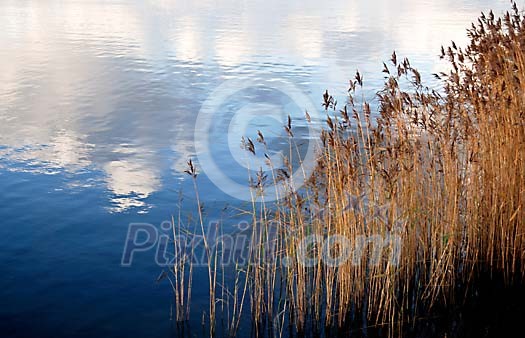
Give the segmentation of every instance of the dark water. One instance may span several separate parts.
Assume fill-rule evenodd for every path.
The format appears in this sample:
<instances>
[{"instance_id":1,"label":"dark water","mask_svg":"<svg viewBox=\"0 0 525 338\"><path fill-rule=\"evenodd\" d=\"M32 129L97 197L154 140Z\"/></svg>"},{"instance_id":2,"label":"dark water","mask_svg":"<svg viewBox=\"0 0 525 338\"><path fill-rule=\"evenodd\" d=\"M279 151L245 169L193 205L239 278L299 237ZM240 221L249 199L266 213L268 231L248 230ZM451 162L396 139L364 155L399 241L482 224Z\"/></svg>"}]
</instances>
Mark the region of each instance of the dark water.
<instances>
[{"instance_id":1,"label":"dark water","mask_svg":"<svg viewBox=\"0 0 525 338\"><path fill-rule=\"evenodd\" d=\"M210 166L199 175L202 199L212 219L226 205L245 205L241 195L229 188L235 183L244 186L247 168L240 164L238 146L241 135L260 129L275 139L273 145L277 154L286 114L298 114L311 105L320 110L321 93L328 88L343 102L348 81L359 67L371 98L382 82L381 66L395 48L400 56L408 56L429 82L432 74L444 68L437 60L440 45L454 40L460 44L466 43L465 29L481 10L494 9L497 14L508 7L507 1L442 0L322 1L237 1L103 0L40 1L0 0L0 337L134 337L163 337L171 335L170 307L173 302L168 284L155 282L161 268L155 263L154 250L135 254L131 267L122 267L121 260L129 223L140 222L158 225L175 213L181 188L191 206L191 183L184 171L186 160L208 151L217 167ZM198 278L193 301L196 308L206 309L206 286ZM308 128L298 122L304 139ZM194 130L202 131L203 139L195 138ZM197 115L208 108L208 115ZM198 323L202 312L195 312Z\"/></svg>"}]
</instances>

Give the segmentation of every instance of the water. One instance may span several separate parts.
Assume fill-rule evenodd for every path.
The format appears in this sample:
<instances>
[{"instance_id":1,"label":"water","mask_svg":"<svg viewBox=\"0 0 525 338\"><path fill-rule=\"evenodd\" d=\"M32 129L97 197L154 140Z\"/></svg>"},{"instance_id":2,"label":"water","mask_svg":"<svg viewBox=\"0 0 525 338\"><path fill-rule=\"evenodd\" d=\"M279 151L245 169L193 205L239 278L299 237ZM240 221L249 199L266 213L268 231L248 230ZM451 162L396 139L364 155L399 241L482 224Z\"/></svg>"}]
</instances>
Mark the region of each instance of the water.
<instances>
[{"instance_id":1,"label":"water","mask_svg":"<svg viewBox=\"0 0 525 338\"><path fill-rule=\"evenodd\" d=\"M172 335L170 318L171 292L168 283L155 283L161 268L155 264L153 251L137 253L130 268L120 266L129 223L142 222L158 225L175 213L181 188L187 201L184 212L192 212L191 182L184 172L187 158L197 158L194 133L197 116L207 106L211 113L208 131L197 143L204 142L218 168L199 174L201 196L212 219L227 205L245 205L234 190L227 190L234 182L245 185L247 171L239 161L238 141L242 135L261 128L273 143L276 154L282 145L278 141L287 114L300 114L310 104L320 111L321 95L327 88L343 103L347 83L358 68L364 75L368 98L382 85L382 64L395 48L400 57L407 56L432 86L431 73L444 69L437 57L441 45L453 40L466 44L465 30L482 10L494 9L497 14L508 7L506 0L332 1L226 1L112 0L30 1L0 1L0 243L0 335L6 337L94 337L163 337ZM195 287L195 308L206 309L205 284ZM305 140L307 128L303 122L293 122ZM224 190L217 187L224 180L217 171L231 179ZM202 313L194 313L198 323Z\"/></svg>"}]
</instances>

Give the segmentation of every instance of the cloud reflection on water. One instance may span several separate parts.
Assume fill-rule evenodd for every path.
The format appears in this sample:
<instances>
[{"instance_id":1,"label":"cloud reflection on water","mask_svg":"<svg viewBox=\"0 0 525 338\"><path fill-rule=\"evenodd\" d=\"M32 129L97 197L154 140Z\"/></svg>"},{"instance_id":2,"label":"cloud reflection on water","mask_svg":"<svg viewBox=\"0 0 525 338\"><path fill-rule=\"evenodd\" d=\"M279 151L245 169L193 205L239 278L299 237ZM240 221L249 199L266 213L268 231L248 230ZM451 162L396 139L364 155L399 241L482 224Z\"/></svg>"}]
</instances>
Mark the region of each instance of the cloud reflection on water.
<instances>
[{"instance_id":1,"label":"cloud reflection on water","mask_svg":"<svg viewBox=\"0 0 525 338\"><path fill-rule=\"evenodd\" d=\"M9 1L1 3L0 20L5 28L0 33L0 58L0 149L2 170L26 171L50 174L89 172L100 172L106 189L111 193L109 211L120 212L136 207L145 213L149 209L148 197L164 188L163 170L181 171L187 158L194 153L192 145L194 118L206 96L226 77L240 77L243 73L274 72L294 78L317 99L324 88L341 88L357 68L363 69L372 87L381 83L381 61L387 59L394 47L404 56L411 56L426 75L441 69L436 57L440 45L454 39L464 44L467 24L488 6L505 8L508 1L417 1L413 0L389 1L280 1L274 0L255 2L225 1L217 8L217 1L111 1L67 1Z\"/></svg>"}]
</instances>

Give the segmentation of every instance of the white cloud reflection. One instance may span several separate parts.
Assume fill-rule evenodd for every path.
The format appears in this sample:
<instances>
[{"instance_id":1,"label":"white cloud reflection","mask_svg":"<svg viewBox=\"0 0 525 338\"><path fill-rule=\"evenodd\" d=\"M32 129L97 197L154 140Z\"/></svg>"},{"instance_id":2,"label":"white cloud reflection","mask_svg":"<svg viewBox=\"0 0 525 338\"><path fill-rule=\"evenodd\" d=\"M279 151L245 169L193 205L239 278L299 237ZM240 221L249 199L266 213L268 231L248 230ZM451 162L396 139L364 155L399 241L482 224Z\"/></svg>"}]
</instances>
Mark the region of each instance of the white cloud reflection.
<instances>
[{"instance_id":1,"label":"white cloud reflection","mask_svg":"<svg viewBox=\"0 0 525 338\"><path fill-rule=\"evenodd\" d=\"M51 136L47 142L34 142L23 146L17 145L11 148L7 146L1 153L3 158L11 161L24 163L28 166L19 168L25 171L47 173L57 173L62 170L71 173L75 173L87 168L91 165L89 154L93 146L87 142L83 137L76 135L70 130L61 130ZM18 169L15 166L13 170Z\"/></svg>"},{"instance_id":2,"label":"white cloud reflection","mask_svg":"<svg viewBox=\"0 0 525 338\"><path fill-rule=\"evenodd\" d=\"M175 0L49 1L9 1L0 3L0 45L0 146L3 169L47 173L101 172L114 213L136 208L144 212L149 208L147 200L155 192L163 189L159 161L170 157L171 168L178 172L183 171L187 159L193 152L193 119L207 93L200 94L196 103L188 99L197 81L207 81L208 88L214 88L225 75L235 76L239 65L251 64L253 70L285 72L292 75L301 71L301 80L312 84L311 92L318 91L316 82L335 88L343 86L356 69L380 69L382 60L387 59L394 48L405 56L413 56L427 74L441 69L436 56L442 44L454 39L462 45L466 41L465 29L482 9L507 7L507 0L490 1L370 0L324 2L317 0L292 1L272 0L252 2L225 0L179 1ZM164 131L176 121L178 126L175 139ZM151 112L168 111L158 118ZM365 79L376 75L381 80L382 74L365 74ZM198 70L192 68L194 63L202 63ZM196 80L197 74L207 80ZM161 153L170 148L170 154Z\"/></svg>"},{"instance_id":3,"label":"white cloud reflection","mask_svg":"<svg viewBox=\"0 0 525 338\"><path fill-rule=\"evenodd\" d=\"M150 195L161 188L160 175L153 167L148 167L149 163L127 160L120 160L118 161L112 161L104 165L104 170L107 176L106 180L108 189L115 195L111 199L113 205L109 210L115 212L121 212L134 207L142 208L145 212L149 207L144 200Z\"/></svg>"}]
</instances>

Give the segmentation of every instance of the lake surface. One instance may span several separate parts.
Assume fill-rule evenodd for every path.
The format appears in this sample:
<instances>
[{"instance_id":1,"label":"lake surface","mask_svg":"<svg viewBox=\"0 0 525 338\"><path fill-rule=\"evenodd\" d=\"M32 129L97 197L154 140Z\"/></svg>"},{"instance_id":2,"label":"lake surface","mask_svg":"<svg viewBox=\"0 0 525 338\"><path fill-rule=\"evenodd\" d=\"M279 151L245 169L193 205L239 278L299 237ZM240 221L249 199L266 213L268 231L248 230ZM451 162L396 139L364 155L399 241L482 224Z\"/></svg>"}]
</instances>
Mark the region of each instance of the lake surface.
<instances>
[{"instance_id":1,"label":"lake surface","mask_svg":"<svg viewBox=\"0 0 525 338\"><path fill-rule=\"evenodd\" d=\"M365 78L366 97L372 98L383 82L382 61L388 60L394 48L400 57L409 57L429 85L436 86L431 74L444 69L437 56L441 45L453 40L462 46L467 42L465 30L481 11L493 9L497 14L508 7L508 1L431 0L243 1L98 0L40 1L0 0L0 337L165 337L173 335L170 309L173 302L169 283L155 283L162 268L155 263L155 249L135 253L131 266L123 267L121 261L130 223L147 223L157 226L178 212L179 190L184 196L183 214L195 212L191 179L184 172L188 158L193 158L200 169L199 190L209 218L221 216L226 205L244 207L247 203L237 189L246 185L247 167L240 162L240 137L247 133L255 140L257 128L265 131L278 153L287 115L302 116L305 109L322 111L322 94L326 88L343 103L348 82L358 68ZM197 284L194 293L195 322L199 323L207 303L206 284ZM310 140L306 124L294 121L304 140Z\"/></svg>"}]
</instances>

